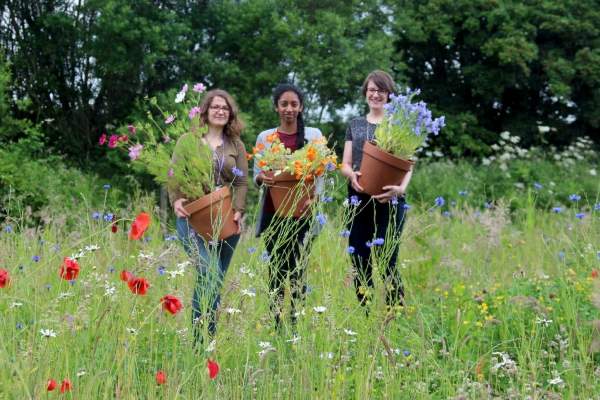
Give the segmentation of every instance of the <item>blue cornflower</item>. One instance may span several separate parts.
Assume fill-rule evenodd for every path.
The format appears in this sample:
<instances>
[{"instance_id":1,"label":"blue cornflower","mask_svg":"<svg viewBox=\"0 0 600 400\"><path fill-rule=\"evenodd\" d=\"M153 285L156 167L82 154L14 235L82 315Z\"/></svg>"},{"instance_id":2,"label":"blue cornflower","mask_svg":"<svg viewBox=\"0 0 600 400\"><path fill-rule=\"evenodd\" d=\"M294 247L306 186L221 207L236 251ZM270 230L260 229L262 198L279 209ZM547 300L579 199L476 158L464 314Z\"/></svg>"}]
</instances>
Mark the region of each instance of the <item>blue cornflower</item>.
<instances>
[{"instance_id":1,"label":"blue cornflower","mask_svg":"<svg viewBox=\"0 0 600 400\"><path fill-rule=\"evenodd\" d=\"M262 254L261 255L261 260L264 262L268 262L270 260L270 256L267 250L264 250Z\"/></svg>"},{"instance_id":2,"label":"blue cornflower","mask_svg":"<svg viewBox=\"0 0 600 400\"><path fill-rule=\"evenodd\" d=\"M436 198L434 202L437 207L442 207L445 203L445 199L441 196L437 197Z\"/></svg>"},{"instance_id":3,"label":"blue cornflower","mask_svg":"<svg viewBox=\"0 0 600 400\"><path fill-rule=\"evenodd\" d=\"M53 287L52 286L51 284L46 284L45 286L46 290L50 291L49 290Z\"/></svg>"},{"instance_id":4,"label":"blue cornflower","mask_svg":"<svg viewBox=\"0 0 600 400\"><path fill-rule=\"evenodd\" d=\"M365 243L368 248L371 248L373 245L374 244L370 241L368 241Z\"/></svg>"},{"instance_id":5,"label":"blue cornflower","mask_svg":"<svg viewBox=\"0 0 600 400\"><path fill-rule=\"evenodd\" d=\"M113 214L112 213L108 213L104 215L103 219L108 222L111 222L113 218Z\"/></svg>"},{"instance_id":6,"label":"blue cornflower","mask_svg":"<svg viewBox=\"0 0 600 400\"><path fill-rule=\"evenodd\" d=\"M586 215L587 214L580 212L582 213L579 213L575 214L575 217L579 219L583 219Z\"/></svg>"},{"instance_id":7,"label":"blue cornflower","mask_svg":"<svg viewBox=\"0 0 600 400\"><path fill-rule=\"evenodd\" d=\"M490 202L485 202L484 204L484 208L489 209L493 208L492 207L492 203Z\"/></svg>"},{"instance_id":8,"label":"blue cornflower","mask_svg":"<svg viewBox=\"0 0 600 400\"><path fill-rule=\"evenodd\" d=\"M232 173L237 177L242 177L244 176L243 171L235 166L232 169Z\"/></svg>"},{"instance_id":9,"label":"blue cornflower","mask_svg":"<svg viewBox=\"0 0 600 400\"><path fill-rule=\"evenodd\" d=\"M164 240L167 241L174 241L178 240L178 238L176 234L172 234L170 235L166 235Z\"/></svg>"},{"instance_id":10,"label":"blue cornflower","mask_svg":"<svg viewBox=\"0 0 600 400\"><path fill-rule=\"evenodd\" d=\"M373 245L380 246L384 244L384 239L382 238L375 238L373 241Z\"/></svg>"},{"instance_id":11,"label":"blue cornflower","mask_svg":"<svg viewBox=\"0 0 600 400\"><path fill-rule=\"evenodd\" d=\"M109 184L105 184L104 186L103 184L103 189L105 190L109 190L111 187L111 185Z\"/></svg>"},{"instance_id":12,"label":"blue cornflower","mask_svg":"<svg viewBox=\"0 0 600 400\"><path fill-rule=\"evenodd\" d=\"M350 203L352 206L356 206L360 204L360 201L356 195L352 195L350 198Z\"/></svg>"},{"instance_id":13,"label":"blue cornflower","mask_svg":"<svg viewBox=\"0 0 600 400\"><path fill-rule=\"evenodd\" d=\"M541 190L543 187L543 185L538 182L535 182L533 183L534 189L539 190Z\"/></svg>"},{"instance_id":14,"label":"blue cornflower","mask_svg":"<svg viewBox=\"0 0 600 400\"><path fill-rule=\"evenodd\" d=\"M21 323L19 321L16 325L16 329L19 330L23 329L24 325Z\"/></svg>"},{"instance_id":15,"label":"blue cornflower","mask_svg":"<svg viewBox=\"0 0 600 400\"><path fill-rule=\"evenodd\" d=\"M403 353L404 356L407 357L411 355L411 352L408 350L404 350Z\"/></svg>"},{"instance_id":16,"label":"blue cornflower","mask_svg":"<svg viewBox=\"0 0 600 400\"><path fill-rule=\"evenodd\" d=\"M322 198L322 202L325 203L329 203L333 201L333 197L329 196L323 196Z\"/></svg>"},{"instance_id":17,"label":"blue cornflower","mask_svg":"<svg viewBox=\"0 0 600 400\"><path fill-rule=\"evenodd\" d=\"M412 207L407 203L405 203L403 207L405 210L408 210Z\"/></svg>"},{"instance_id":18,"label":"blue cornflower","mask_svg":"<svg viewBox=\"0 0 600 400\"><path fill-rule=\"evenodd\" d=\"M468 192L464 190L462 190L458 192L459 196L467 196Z\"/></svg>"},{"instance_id":19,"label":"blue cornflower","mask_svg":"<svg viewBox=\"0 0 600 400\"><path fill-rule=\"evenodd\" d=\"M334 163L330 162L328 162L325 167L326 171L330 172L335 170L336 169L336 165Z\"/></svg>"},{"instance_id":20,"label":"blue cornflower","mask_svg":"<svg viewBox=\"0 0 600 400\"><path fill-rule=\"evenodd\" d=\"M110 272L108 273L113 273L115 272L115 268L114 266L110 266L108 270Z\"/></svg>"},{"instance_id":21,"label":"blue cornflower","mask_svg":"<svg viewBox=\"0 0 600 400\"><path fill-rule=\"evenodd\" d=\"M318 223L322 226L327 222L327 219L325 215L321 213L318 213L316 217Z\"/></svg>"},{"instance_id":22,"label":"blue cornflower","mask_svg":"<svg viewBox=\"0 0 600 400\"><path fill-rule=\"evenodd\" d=\"M581 200L581 196L577 194L572 194L569 196L569 200L576 202L577 201Z\"/></svg>"},{"instance_id":23,"label":"blue cornflower","mask_svg":"<svg viewBox=\"0 0 600 400\"><path fill-rule=\"evenodd\" d=\"M355 252L355 248L352 246L348 246L347 249L347 253L350 254L354 254Z\"/></svg>"},{"instance_id":24,"label":"blue cornflower","mask_svg":"<svg viewBox=\"0 0 600 400\"><path fill-rule=\"evenodd\" d=\"M249 254L251 254L255 253L257 249L255 248L257 247L249 247L247 250Z\"/></svg>"},{"instance_id":25,"label":"blue cornflower","mask_svg":"<svg viewBox=\"0 0 600 400\"><path fill-rule=\"evenodd\" d=\"M41 257L37 255L34 255L32 258L33 261L37 263L38 262L39 262Z\"/></svg>"},{"instance_id":26,"label":"blue cornflower","mask_svg":"<svg viewBox=\"0 0 600 400\"><path fill-rule=\"evenodd\" d=\"M559 206L555 207L551 210L555 213L561 213L562 211L562 207L557 207Z\"/></svg>"},{"instance_id":27,"label":"blue cornflower","mask_svg":"<svg viewBox=\"0 0 600 400\"><path fill-rule=\"evenodd\" d=\"M54 252L58 252L62 249L61 248L59 244L54 244L56 245L53 245L52 249Z\"/></svg>"},{"instance_id":28,"label":"blue cornflower","mask_svg":"<svg viewBox=\"0 0 600 400\"><path fill-rule=\"evenodd\" d=\"M563 261L565 258L565 253L564 251L560 251L559 250L558 255L559 260Z\"/></svg>"},{"instance_id":29,"label":"blue cornflower","mask_svg":"<svg viewBox=\"0 0 600 400\"><path fill-rule=\"evenodd\" d=\"M306 294L309 294L313 292L313 288L312 286L307 284L305 287L306 291Z\"/></svg>"},{"instance_id":30,"label":"blue cornflower","mask_svg":"<svg viewBox=\"0 0 600 400\"><path fill-rule=\"evenodd\" d=\"M449 211L445 211L441 214L446 217L451 217L451 213Z\"/></svg>"},{"instance_id":31,"label":"blue cornflower","mask_svg":"<svg viewBox=\"0 0 600 400\"><path fill-rule=\"evenodd\" d=\"M594 209L596 211L600 211L600 203L596 203L598 204L595 204Z\"/></svg>"},{"instance_id":32,"label":"blue cornflower","mask_svg":"<svg viewBox=\"0 0 600 400\"><path fill-rule=\"evenodd\" d=\"M6 225L4 228L4 232L7 233L12 233L13 231L13 227L10 225Z\"/></svg>"},{"instance_id":33,"label":"blue cornflower","mask_svg":"<svg viewBox=\"0 0 600 400\"><path fill-rule=\"evenodd\" d=\"M344 237L346 238L350 236L350 231L348 230L344 230L340 232L340 236Z\"/></svg>"},{"instance_id":34,"label":"blue cornflower","mask_svg":"<svg viewBox=\"0 0 600 400\"><path fill-rule=\"evenodd\" d=\"M157 268L157 270L158 274L162 276L163 275L165 274L166 270L166 268L162 265Z\"/></svg>"},{"instance_id":35,"label":"blue cornflower","mask_svg":"<svg viewBox=\"0 0 600 400\"><path fill-rule=\"evenodd\" d=\"M92 217L94 220L98 220L101 216L102 215L98 212L96 211L92 213Z\"/></svg>"},{"instance_id":36,"label":"blue cornflower","mask_svg":"<svg viewBox=\"0 0 600 400\"><path fill-rule=\"evenodd\" d=\"M392 205L396 205L398 204L398 200L397 196L393 196L391 199L391 203Z\"/></svg>"}]
</instances>

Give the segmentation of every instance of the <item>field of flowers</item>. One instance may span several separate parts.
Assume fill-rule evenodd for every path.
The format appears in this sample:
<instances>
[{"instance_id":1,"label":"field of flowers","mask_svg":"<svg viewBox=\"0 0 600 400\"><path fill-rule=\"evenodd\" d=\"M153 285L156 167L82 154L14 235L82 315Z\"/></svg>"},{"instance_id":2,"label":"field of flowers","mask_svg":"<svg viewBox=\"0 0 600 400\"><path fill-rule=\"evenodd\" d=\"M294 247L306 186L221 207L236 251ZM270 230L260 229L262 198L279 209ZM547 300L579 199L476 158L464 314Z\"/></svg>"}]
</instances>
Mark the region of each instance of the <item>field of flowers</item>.
<instances>
[{"instance_id":1,"label":"field of flowers","mask_svg":"<svg viewBox=\"0 0 600 400\"><path fill-rule=\"evenodd\" d=\"M543 181L518 192L520 209L511 211L507 198L472 206L468 191L432 198L410 206L399 258L406 291L406 306L391 313L385 310L382 282L377 282L375 299L368 317L356 301L343 222L354 205L325 202L314 214L315 221L323 227L309 255L307 303L300 313L296 336L290 326L276 333L269 311L265 246L253 236L252 217L234 256L224 286L216 340L195 353L192 345L190 299L196 273L170 226L161 226L153 199L140 196L130 209L91 208L83 202L66 217L61 210L44 214L45 225L35 229L22 225L22 218L9 218L0 231L0 399L65 397L85 399L194 398L282 398L364 398L523 399L596 398L600 392L600 204L574 192L564 204L544 210L535 206L549 185ZM134 228L131 221L143 211L150 215L150 226L142 235L139 217ZM109 185L98 188L98 197L111 192Z\"/></svg>"}]
</instances>

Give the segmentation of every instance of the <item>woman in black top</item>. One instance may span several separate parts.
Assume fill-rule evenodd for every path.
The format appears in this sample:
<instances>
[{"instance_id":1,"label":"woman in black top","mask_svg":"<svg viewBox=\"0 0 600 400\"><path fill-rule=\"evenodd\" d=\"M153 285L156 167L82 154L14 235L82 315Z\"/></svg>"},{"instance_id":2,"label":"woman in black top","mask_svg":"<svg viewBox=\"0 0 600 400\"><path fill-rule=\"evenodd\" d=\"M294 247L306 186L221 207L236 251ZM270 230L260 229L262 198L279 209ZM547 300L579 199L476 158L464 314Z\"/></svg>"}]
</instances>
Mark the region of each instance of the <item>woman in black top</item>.
<instances>
[{"instance_id":1,"label":"woman in black top","mask_svg":"<svg viewBox=\"0 0 600 400\"><path fill-rule=\"evenodd\" d=\"M375 139L374 134L377 124L383 120L385 114L384 106L389 100L389 94L396 92L396 85L390 75L383 71L376 70L370 73L363 83L362 90L369 107L369 112L366 116L353 119L348 126L346 133L341 172L349 180L348 193L349 207L357 207L353 218L350 222L349 249L356 274L355 281L356 293L361 305L366 305L370 300L373 287L371 249L383 247L380 251L383 272L386 292L386 303L388 307L403 305L404 292L399 269L397 268L396 263L402 229L405 221L405 192L412 175L412 170L408 172L400 185L383 186L384 193L374 196L364 193L360 181L360 166L362 159L362 151L365 141Z\"/></svg>"}]
</instances>

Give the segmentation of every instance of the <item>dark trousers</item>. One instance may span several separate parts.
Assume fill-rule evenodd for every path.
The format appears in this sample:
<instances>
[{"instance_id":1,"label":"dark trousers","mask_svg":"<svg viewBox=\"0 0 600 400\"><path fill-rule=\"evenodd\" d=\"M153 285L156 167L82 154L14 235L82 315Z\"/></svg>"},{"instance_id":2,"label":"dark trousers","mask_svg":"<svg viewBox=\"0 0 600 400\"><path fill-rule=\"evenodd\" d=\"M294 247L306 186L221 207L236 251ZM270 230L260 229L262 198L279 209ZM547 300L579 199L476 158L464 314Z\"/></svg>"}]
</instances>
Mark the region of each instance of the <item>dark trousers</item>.
<instances>
[{"instance_id":1,"label":"dark trousers","mask_svg":"<svg viewBox=\"0 0 600 400\"><path fill-rule=\"evenodd\" d=\"M372 251L375 251L381 263L378 267L382 270L386 292L386 302L388 306L402 305L404 294L403 286L399 269L396 264L402 230L404 225L406 210L404 197L398 198L397 202L381 203L373 199L369 195L358 193L349 186L348 191L349 207L354 207L355 211L354 217L350 220L348 229L350 230L349 245L355 249L351 257L356 274L354 281L357 295L359 301L363 306L369 301L373 286L373 266ZM356 197L361 203L353 206L351 200L352 196ZM375 244L377 239L384 239L383 244Z\"/></svg>"},{"instance_id":2,"label":"dark trousers","mask_svg":"<svg viewBox=\"0 0 600 400\"><path fill-rule=\"evenodd\" d=\"M269 275L270 309L275 318L276 328L280 327L286 279L290 279L291 309L291 318L292 324L296 322L295 312L305 300L306 290L306 269L307 259L310 247L310 238L306 238L310 227L310 218L283 218L270 214L265 214L265 229L262 233L269 256Z\"/></svg>"}]
</instances>

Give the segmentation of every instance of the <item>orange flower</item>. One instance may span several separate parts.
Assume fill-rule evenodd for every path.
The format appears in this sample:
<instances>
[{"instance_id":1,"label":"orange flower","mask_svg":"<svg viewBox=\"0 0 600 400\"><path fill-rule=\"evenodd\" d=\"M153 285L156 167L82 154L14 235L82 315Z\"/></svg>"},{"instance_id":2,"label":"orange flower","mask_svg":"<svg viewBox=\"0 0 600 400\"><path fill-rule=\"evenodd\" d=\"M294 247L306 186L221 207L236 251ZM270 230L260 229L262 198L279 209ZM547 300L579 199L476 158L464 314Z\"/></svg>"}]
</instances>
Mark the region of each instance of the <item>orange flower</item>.
<instances>
[{"instance_id":1,"label":"orange flower","mask_svg":"<svg viewBox=\"0 0 600 400\"><path fill-rule=\"evenodd\" d=\"M325 169L323 165L319 166L315 171L315 175L317 176L321 176L324 173Z\"/></svg>"},{"instance_id":2,"label":"orange flower","mask_svg":"<svg viewBox=\"0 0 600 400\"><path fill-rule=\"evenodd\" d=\"M253 157L253 155L248 153L246 153L246 158L247 160L251 160Z\"/></svg>"},{"instance_id":3,"label":"orange flower","mask_svg":"<svg viewBox=\"0 0 600 400\"><path fill-rule=\"evenodd\" d=\"M277 133L275 131L275 133L268 135L266 140L270 143L274 142L278 137Z\"/></svg>"},{"instance_id":4,"label":"orange flower","mask_svg":"<svg viewBox=\"0 0 600 400\"><path fill-rule=\"evenodd\" d=\"M263 143L259 143L257 146L253 147L253 154L255 154L259 152L262 152L265 148L264 144Z\"/></svg>"},{"instance_id":5,"label":"orange flower","mask_svg":"<svg viewBox=\"0 0 600 400\"><path fill-rule=\"evenodd\" d=\"M258 166L261 168L267 165L267 162L263 160L261 160L258 162Z\"/></svg>"},{"instance_id":6,"label":"orange flower","mask_svg":"<svg viewBox=\"0 0 600 400\"><path fill-rule=\"evenodd\" d=\"M316 159L316 149L312 146L307 149L307 159L312 162L313 161Z\"/></svg>"}]
</instances>

